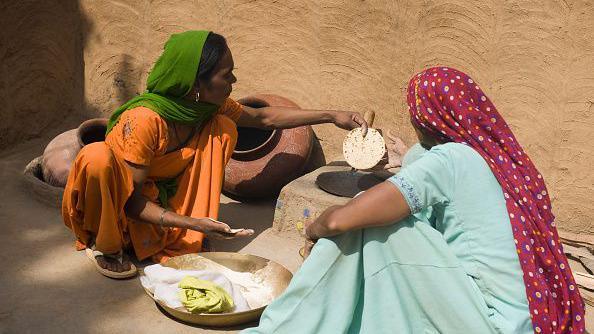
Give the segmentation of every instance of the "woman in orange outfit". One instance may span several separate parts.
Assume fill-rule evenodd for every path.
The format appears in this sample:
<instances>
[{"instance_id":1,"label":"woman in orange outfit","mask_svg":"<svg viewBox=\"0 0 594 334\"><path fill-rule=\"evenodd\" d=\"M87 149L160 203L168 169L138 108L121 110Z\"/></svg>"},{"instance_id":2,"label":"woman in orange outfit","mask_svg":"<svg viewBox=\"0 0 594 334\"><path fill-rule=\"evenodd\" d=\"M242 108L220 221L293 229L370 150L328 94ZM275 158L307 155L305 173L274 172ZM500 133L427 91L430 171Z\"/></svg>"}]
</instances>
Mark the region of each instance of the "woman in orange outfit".
<instances>
[{"instance_id":1,"label":"woman in orange outfit","mask_svg":"<svg viewBox=\"0 0 594 334\"><path fill-rule=\"evenodd\" d=\"M366 132L367 125L360 114L352 112L305 110L278 107L254 108L243 106L228 98L237 79L233 74L234 60L223 36L207 31L189 31L172 35L154 66L147 81L147 92L132 99L115 111L110 118L106 140L85 146L78 155L69 176L64 195L62 212L65 223L76 235L78 250L84 249L101 273L114 279L134 276L137 270L123 252L124 248L131 247L140 261L149 257L156 262L161 262L172 256L202 251L204 237L226 238L245 237L254 233L250 229L233 233L227 224L216 221L225 167L233 152L237 139L237 126L264 128L288 128L310 124L333 123L340 128L349 129L362 126Z\"/></svg>"}]
</instances>

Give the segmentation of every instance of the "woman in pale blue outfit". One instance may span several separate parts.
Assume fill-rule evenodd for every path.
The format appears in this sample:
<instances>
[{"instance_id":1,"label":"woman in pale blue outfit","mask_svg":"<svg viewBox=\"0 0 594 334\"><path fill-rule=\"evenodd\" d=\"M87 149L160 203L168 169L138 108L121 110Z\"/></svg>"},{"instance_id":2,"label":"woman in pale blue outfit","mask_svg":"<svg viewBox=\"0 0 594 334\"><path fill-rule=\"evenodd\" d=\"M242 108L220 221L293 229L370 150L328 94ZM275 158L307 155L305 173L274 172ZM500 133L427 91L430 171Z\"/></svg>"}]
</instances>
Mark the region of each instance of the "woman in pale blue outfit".
<instances>
[{"instance_id":1,"label":"woman in pale blue outfit","mask_svg":"<svg viewBox=\"0 0 594 334\"><path fill-rule=\"evenodd\" d=\"M358 196L345 205L329 208L306 229L307 235L317 242L284 294L270 305L263 314L258 327L245 330L244 334L265 333L528 333L534 333L522 270L515 244L503 190L486 160L470 145L442 141L416 125L421 145L414 145L404 157L401 170L385 182ZM390 158L389 167L399 166L401 156L406 150L401 140L389 135L387 140ZM453 113L447 117L459 117Z\"/></svg>"}]
</instances>

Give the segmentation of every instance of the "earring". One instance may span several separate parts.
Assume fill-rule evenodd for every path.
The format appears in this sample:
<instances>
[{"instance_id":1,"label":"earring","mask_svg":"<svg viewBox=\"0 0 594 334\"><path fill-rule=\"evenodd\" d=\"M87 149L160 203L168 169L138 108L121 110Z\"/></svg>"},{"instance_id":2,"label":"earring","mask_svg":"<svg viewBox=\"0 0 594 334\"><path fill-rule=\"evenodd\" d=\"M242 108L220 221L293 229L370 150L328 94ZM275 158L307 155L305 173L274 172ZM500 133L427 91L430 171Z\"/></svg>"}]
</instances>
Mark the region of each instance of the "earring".
<instances>
[{"instance_id":1,"label":"earring","mask_svg":"<svg viewBox=\"0 0 594 334\"><path fill-rule=\"evenodd\" d=\"M200 95L199 92L196 92L195 97L195 101L198 102L199 102Z\"/></svg>"}]
</instances>

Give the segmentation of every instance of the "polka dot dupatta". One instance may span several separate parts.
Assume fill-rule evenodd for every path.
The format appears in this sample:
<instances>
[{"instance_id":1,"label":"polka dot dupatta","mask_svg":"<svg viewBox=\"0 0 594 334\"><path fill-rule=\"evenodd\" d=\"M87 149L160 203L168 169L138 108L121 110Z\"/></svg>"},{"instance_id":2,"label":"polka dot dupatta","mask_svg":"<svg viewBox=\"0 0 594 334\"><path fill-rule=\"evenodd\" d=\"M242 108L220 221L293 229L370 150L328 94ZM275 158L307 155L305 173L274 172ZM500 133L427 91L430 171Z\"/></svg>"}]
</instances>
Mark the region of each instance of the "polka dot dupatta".
<instances>
[{"instance_id":1,"label":"polka dot dupatta","mask_svg":"<svg viewBox=\"0 0 594 334\"><path fill-rule=\"evenodd\" d=\"M423 132L443 142L455 142L469 145L484 158L503 189L517 251L522 269L534 331L538 333L581 333L585 331L584 306L561 245L551 209L550 199L542 176L517 141L511 130L481 89L469 76L455 69L446 67L434 67L423 71L413 77L409 82L407 99L412 123Z\"/></svg>"}]
</instances>

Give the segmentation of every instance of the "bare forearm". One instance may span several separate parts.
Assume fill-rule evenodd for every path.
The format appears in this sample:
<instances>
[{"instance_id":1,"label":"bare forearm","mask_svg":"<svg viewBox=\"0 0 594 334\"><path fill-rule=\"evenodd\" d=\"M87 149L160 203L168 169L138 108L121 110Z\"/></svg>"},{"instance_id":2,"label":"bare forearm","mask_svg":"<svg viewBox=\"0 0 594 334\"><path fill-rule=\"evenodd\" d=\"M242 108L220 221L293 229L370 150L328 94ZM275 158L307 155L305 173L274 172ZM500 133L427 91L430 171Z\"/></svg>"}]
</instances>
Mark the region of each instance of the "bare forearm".
<instances>
[{"instance_id":1,"label":"bare forearm","mask_svg":"<svg viewBox=\"0 0 594 334\"><path fill-rule=\"evenodd\" d=\"M332 206L325 211L310 225L306 228L306 233L309 238L315 239L337 235L348 231L378 226L383 226L393 224L401 220L410 215L410 210L403 196L395 186L388 182L385 182L372 188L345 205L337 206Z\"/></svg>"},{"instance_id":2,"label":"bare forearm","mask_svg":"<svg viewBox=\"0 0 594 334\"><path fill-rule=\"evenodd\" d=\"M314 237L314 239L325 237L329 237L344 233L349 231L378 226L388 225L394 223L394 221L377 222L372 219L353 219L348 216L348 209L344 206L333 206L327 210L318 218L307 232L309 237Z\"/></svg>"},{"instance_id":3,"label":"bare forearm","mask_svg":"<svg viewBox=\"0 0 594 334\"><path fill-rule=\"evenodd\" d=\"M364 135L367 130L367 123L359 113L347 111L325 110L313 110L284 107L274 107L252 108L247 106L243 106L243 112L237 122L237 126L268 129L285 128L292 128L300 126L327 123L332 123L338 127L347 130L351 130L358 127L362 127Z\"/></svg>"},{"instance_id":4,"label":"bare forearm","mask_svg":"<svg viewBox=\"0 0 594 334\"><path fill-rule=\"evenodd\" d=\"M325 110L311 110L282 107L265 107L260 110L261 123L267 128L291 128L299 126L327 123L333 123L335 119L335 114L341 111Z\"/></svg>"},{"instance_id":5,"label":"bare forearm","mask_svg":"<svg viewBox=\"0 0 594 334\"><path fill-rule=\"evenodd\" d=\"M132 173L134 186L134 191L126 203L124 210L129 217L139 222L159 225L165 227L173 227L189 229L204 233L208 236L228 238L243 237L253 234L253 230L246 229L230 235L231 229L227 224L208 218L196 218L180 215L167 210L152 202L142 195L142 188L148 174L149 167L145 166L128 163L128 167Z\"/></svg>"},{"instance_id":6,"label":"bare forearm","mask_svg":"<svg viewBox=\"0 0 594 334\"><path fill-rule=\"evenodd\" d=\"M188 224L184 217L173 212L169 211L163 213L164 208L150 201L141 195L133 195L128 201L125 208L127 215L136 220L143 223L148 223L161 225L167 227L172 227L189 228ZM163 220L161 223L161 216L163 214Z\"/></svg>"}]
</instances>

